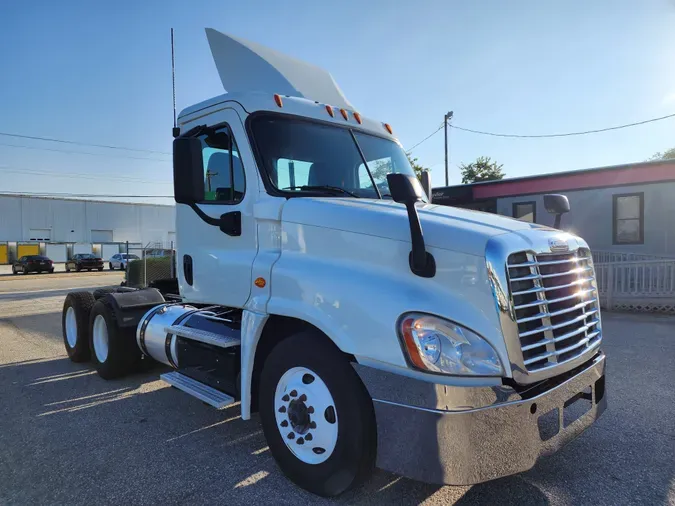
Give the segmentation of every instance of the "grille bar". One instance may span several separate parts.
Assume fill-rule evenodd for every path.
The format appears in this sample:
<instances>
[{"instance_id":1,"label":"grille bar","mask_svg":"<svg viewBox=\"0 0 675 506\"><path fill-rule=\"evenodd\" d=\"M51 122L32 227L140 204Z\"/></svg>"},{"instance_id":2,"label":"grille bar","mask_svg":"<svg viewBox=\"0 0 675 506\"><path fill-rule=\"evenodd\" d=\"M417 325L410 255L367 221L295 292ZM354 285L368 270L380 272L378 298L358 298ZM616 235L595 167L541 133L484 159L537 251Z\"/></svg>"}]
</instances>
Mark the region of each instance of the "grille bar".
<instances>
[{"instance_id":1,"label":"grille bar","mask_svg":"<svg viewBox=\"0 0 675 506\"><path fill-rule=\"evenodd\" d=\"M525 369L530 372L548 369L584 354L600 342L601 336L598 300L590 250L582 248L575 252L537 254L525 251L510 255L506 262L512 306L514 311Z\"/></svg>"},{"instance_id":2,"label":"grille bar","mask_svg":"<svg viewBox=\"0 0 675 506\"><path fill-rule=\"evenodd\" d=\"M522 349L524 351L528 351L552 343L560 342L585 332L591 328L600 321L596 319L584 326L555 338L551 339L545 339L532 344L523 346Z\"/></svg>"},{"instance_id":3,"label":"grille bar","mask_svg":"<svg viewBox=\"0 0 675 506\"><path fill-rule=\"evenodd\" d=\"M581 321L598 312L596 308L596 310L582 314L574 318L555 325L544 326L530 331L520 333L520 337L525 337L546 331L560 329L577 322ZM525 347L522 348L525 350Z\"/></svg>"},{"instance_id":4,"label":"grille bar","mask_svg":"<svg viewBox=\"0 0 675 506\"><path fill-rule=\"evenodd\" d=\"M587 278L579 279L573 282L567 284L555 286L545 287L536 287L536 288L513 293L514 296L519 295L556 290L573 287L593 280L595 279L592 277Z\"/></svg>"},{"instance_id":5,"label":"grille bar","mask_svg":"<svg viewBox=\"0 0 675 506\"><path fill-rule=\"evenodd\" d=\"M547 317L552 317L557 316L580 309L597 302L597 299L594 298L580 303L572 307L549 313L550 312L541 313L528 317L522 318L517 320L517 323L523 323Z\"/></svg>"}]
</instances>

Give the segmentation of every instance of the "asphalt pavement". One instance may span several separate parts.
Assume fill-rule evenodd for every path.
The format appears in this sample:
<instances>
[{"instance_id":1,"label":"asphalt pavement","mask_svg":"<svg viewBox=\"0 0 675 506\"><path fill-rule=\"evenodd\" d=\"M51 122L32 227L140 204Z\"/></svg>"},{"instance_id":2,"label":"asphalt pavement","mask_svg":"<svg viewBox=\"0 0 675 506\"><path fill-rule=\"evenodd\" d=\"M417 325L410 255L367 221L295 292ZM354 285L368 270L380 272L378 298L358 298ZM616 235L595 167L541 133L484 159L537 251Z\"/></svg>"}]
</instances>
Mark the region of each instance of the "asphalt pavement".
<instances>
[{"instance_id":1,"label":"asphalt pavement","mask_svg":"<svg viewBox=\"0 0 675 506\"><path fill-rule=\"evenodd\" d=\"M604 313L603 320L608 366L607 381L608 409L595 425L557 454L541 460L532 471L471 487L442 487L425 484L378 471L366 485L329 502L297 488L282 475L269 454L257 417L247 422L240 419L238 404L220 412L158 380L162 367L115 381L102 381L88 364L74 364L66 357L61 335L61 306L67 289L119 284L121 272L60 275L38 275L0 278L0 504L34 505L49 504L257 504L459 504L578 505L675 504L675 318Z\"/></svg>"}]
</instances>

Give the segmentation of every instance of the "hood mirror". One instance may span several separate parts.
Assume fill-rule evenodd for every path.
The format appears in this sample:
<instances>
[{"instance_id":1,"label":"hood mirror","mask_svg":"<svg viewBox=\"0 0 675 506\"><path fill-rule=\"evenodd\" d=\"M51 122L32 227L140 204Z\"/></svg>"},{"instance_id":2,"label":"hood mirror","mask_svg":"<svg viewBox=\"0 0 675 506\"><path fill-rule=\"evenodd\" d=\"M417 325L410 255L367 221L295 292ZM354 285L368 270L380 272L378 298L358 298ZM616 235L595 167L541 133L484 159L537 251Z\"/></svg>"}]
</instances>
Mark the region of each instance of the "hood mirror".
<instances>
[{"instance_id":1,"label":"hood mirror","mask_svg":"<svg viewBox=\"0 0 675 506\"><path fill-rule=\"evenodd\" d=\"M555 216L554 228L560 229L561 215L570 211L570 206L568 198L564 195L560 194L547 194L543 196L544 206L547 212Z\"/></svg>"},{"instance_id":2,"label":"hood mirror","mask_svg":"<svg viewBox=\"0 0 675 506\"><path fill-rule=\"evenodd\" d=\"M422 201L425 194L421 184L416 177L398 173L387 174L387 179L391 196L394 201L405 205L407 210L411 235L412 249L409 256L409 263L411 271L415 274L422 277L434 277L436 270L435 259L430 253L426 251L424 239L419 217L415 205L416 203Z\"/></svg>"}]
</instances>

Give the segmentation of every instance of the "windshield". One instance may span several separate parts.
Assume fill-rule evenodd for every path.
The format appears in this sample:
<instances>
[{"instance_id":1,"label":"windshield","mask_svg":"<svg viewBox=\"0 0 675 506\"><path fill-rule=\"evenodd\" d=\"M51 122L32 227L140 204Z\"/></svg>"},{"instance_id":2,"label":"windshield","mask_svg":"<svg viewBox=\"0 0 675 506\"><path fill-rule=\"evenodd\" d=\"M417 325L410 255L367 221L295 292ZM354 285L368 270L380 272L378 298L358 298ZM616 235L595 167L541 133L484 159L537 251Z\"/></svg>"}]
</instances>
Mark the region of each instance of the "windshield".
<instances>
[{"instance_id":1,"label":"windshield","mask_svg":"<svg viewBox=\"0 0 675 506\"><path fill-rule=\"evenodd\" d=\"M394 141L361 132L335 126L300 119L265 115L253 119L252 129L263 166L271 183L276 189L291 193L306 193L334 196L352 196L366 198L390 198L386 175L393 172L415 175L407 158L401 147Z\"/></svg>"}]
</instances>

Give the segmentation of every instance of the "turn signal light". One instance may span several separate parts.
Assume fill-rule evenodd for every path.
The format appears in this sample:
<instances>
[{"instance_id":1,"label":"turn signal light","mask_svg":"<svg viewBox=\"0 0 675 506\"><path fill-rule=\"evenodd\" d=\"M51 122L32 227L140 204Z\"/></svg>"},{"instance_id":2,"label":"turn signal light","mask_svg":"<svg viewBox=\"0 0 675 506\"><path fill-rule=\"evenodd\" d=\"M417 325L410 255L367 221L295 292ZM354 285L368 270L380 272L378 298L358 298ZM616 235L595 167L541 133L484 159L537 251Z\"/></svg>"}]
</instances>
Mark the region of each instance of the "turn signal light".
<instances>
[{"instance_id":1,"label":"turn signal light","mask_svg":"<svg viewBox=\"0 0 675 506\"><path fill-rule=\"evenodd\" d=\"M362 124L362 119L359 113L358 112L354 112L353 114L358 124Z\"/></svg>"},{"instance_id":2,"label":"turn signal light","mask_svg":"<svg viewBox=\"0 0 675 506\"><path fill-rule=\"evenodd\" d=\"M274 99L279 108L283 107L283 104L281 96L279 94L275 94L274 97Z\"/></svg>"},{"instance_id":3,"label":"turn signal light","mask_svg":"<svg viewBox=\"0 0 675 506\"><path fill-rule=\"evenodd\" d=\"M340 111L342 115L345 120L348 120L348 114L346 110L344 109L340 109Z\"/></svg>"},{"instance_id":4,"label":"turn signal light","mask_svg":"<svg viewBox=\"0 0 675 506\"><path fill-rule=\"evenodd\" d=\"M266 285L266 281L264 278L260 277L259 277L255 279L254 283L256 287L260 288L264 288Z\"/></svg>"},{"instance_id":5,"label":"turn signal light","mask_svg":"<svg viewBox=\"0 0 675 506\"><path fill-rule=\"evenodd\" d=\"M325 106L326 110L331 117L334 117L334 111L332 106L328 105Z\"/></svg>"},{"instance_id":6,"label":"turn signal light","mask_svg":"<svg viewBox=\"0 0 675 506\"><path fill-rule=\"evenodd\" d=\"M384 126L388 133L393 135L393 130L391 126L389 124L385 123Z\"/></svg>"}]
</instances>

